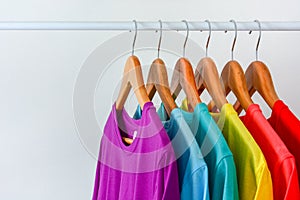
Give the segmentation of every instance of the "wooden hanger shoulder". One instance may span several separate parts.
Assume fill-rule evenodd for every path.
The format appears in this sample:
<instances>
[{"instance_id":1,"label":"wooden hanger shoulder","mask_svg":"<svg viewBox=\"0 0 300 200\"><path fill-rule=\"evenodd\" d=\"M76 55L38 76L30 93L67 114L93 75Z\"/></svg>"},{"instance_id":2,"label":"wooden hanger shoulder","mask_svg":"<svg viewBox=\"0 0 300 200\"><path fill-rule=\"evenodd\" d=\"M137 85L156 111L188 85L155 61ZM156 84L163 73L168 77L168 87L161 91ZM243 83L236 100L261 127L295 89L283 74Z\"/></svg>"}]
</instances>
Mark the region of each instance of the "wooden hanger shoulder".
<instances>
[{"instance_id":1,"label":"wooden hanger shoulder","mask_svg":"<svg viewBox=\"0 0 300 200\"><path fill-rule=\"evenodd\" d=\"M226 97L230 91L232 91L240 102L243 109L247 110L247 109L253 102L249 94L246 82L245 76L243 70L240 65L237 61L229 61L225 66L222 72L221 77L221 82L225 91Z\"/></svg>"},{"instance_id":2,"label":"wooden hanger shoulder","mask_svg":"<svg viewBox=\"0 0 300 200\"><path fill-rule=\"evenodd\" d=\"M201 94L205 88L207 89L212 98L216 105L219 109L227 102L226 98L225 93L220 82L219 76L216 65L212 59L208 57L204 57L206 58L202 58L198 64L195 72L195 76L196 84L199 95L201 95Z\"/></svg>"},{"instance_id":3,"label":"wooden hanger shoulder","mask_svg":"<svg viewBox=\"0 0 300 200\"><path fill-rule=\"evenodd\" d=\"M116 109L119 110L123 109L126 100L131 89L132 88L139 103L142 109L145 103L150 101L145 88L144 83L141 67L140 63L137 57L135 56L130 56L127 60L125 65L124 70L121 87L120 90L119 95L116 101Z\"/></svg>"},{"instance_id":4,"label":"wooden hanger shoulder","mask_svg":"<svg viewBox=\"0 0 300 200\"><path fill-rule=\"evenodd\" d=\"M146 87L147 93L151 101L153 97L156 91L157 91L160 97L169 116L170 116L172 110L177 107L175 102L171 94L171 92L169 86L167 70L165 65L162 59L159 58L155 59L151 65L150 70L148 76Z\"/></svg>"},{"instance_id":5,"label":"wooden hanger shoulder","mask_svg":"<svg viewBox=\"0 0 300 200\"><path fill-rule=\"evenodd\" d=\"M266 65L263 62L259 61L255 61L250 64L245 73L248 90L251 97L257 90L259 93L263 98L271 109L272 109L275 103L279 98L276 92L272 79L270 72ZM235 107L239 108L240 104L239 102L235 102Z\"/></svg>"},{"instance_id":6,"label":"wooden hanger shoulder","mask_svg":"<svg viewBox=\"0 0 300 200\"><path fill-rule=\"evenodd\" d=\"M200 98L198 94L196 85L195 80L195 78L192 66L190 62L185 58L180 58L176 63L172 78L171 85L171 90L173 93L172 95L174 99L177 97L182 88L187 96L187 97L189 104L194 108L197 104L201 102Z\"/></svg>"}]
</instances>

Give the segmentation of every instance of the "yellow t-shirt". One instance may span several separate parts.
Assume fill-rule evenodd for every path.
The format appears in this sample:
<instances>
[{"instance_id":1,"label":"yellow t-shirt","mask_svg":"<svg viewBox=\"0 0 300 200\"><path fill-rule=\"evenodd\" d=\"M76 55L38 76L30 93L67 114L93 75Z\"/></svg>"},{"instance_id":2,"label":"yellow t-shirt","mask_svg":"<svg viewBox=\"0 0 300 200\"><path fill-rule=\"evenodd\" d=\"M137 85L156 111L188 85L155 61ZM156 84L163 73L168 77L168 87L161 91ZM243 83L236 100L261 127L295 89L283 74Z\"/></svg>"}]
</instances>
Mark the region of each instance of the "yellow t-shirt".
<instances>
[{"instance_id":1,"label":"yellow t-shirt","mask_svg":"<svg viewBox=\"0 0 300 200\"><path fill-rule=\"evenodd\" d=\"M236 112L231 104L225 104L222 108L220 113L211 113L213 118L214 118L223 134L232 153L233 154L237 172L239 195L240 199L245 200L251 200L255 199L259 200L263 199L265 200L269 199L273 199L273 192L271 175L269 170L264 156L261 150L257 144L239 118ZM188 102L184 101L181 107L182 109L187 110L187 103Z\"/></svg>"}]
</instances>

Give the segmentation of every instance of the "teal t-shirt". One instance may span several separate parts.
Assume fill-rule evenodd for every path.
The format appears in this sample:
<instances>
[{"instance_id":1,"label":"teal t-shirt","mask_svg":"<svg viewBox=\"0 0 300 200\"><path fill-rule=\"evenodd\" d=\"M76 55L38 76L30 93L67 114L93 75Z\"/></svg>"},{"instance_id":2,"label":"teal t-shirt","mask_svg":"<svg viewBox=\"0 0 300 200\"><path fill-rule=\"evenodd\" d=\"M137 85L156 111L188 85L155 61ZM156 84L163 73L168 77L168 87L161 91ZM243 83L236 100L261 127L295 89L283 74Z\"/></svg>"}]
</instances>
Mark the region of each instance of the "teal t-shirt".
<instances>
[{"instance_id":1,"label":"teal t-shirt","mask_svg":"<svg viewBox=\"0 0 300 200\"><path fill-rule=\"evenodd\" d=\"M181 110L178 107L171 112L170 120L166 119L162 121L165 128L172 143L173 148L177 159L178 172L180 191L181 200L187 200L210 199L209 187L208 182L208 168L203 157L200 149L191 130L186 122L183 117ZM137 119L141 117L141 110L139 107L133 117Z\"/></svg>"},{"instance_id":2,"label":"teal t-shirt","mask_svg":"<svg viewBox=\"0 0 300 200\"><path fill-rule=\"evenodd\" d=\"M207 107L204 103L198 103L194 109L194 112L187 112L181 109L180 110L185 120L189 126L195 136L197 142L201 150L203 156L208 167L209 176L209 185L210 195L211 199L215 200L219 200L221 199L226 200L239 199L237 180L236 169L233 156L220 130L210 114ZM167 118L165 110L166 109L160 108L158 113L162 121Z\"/></svg>"}]
</instances>

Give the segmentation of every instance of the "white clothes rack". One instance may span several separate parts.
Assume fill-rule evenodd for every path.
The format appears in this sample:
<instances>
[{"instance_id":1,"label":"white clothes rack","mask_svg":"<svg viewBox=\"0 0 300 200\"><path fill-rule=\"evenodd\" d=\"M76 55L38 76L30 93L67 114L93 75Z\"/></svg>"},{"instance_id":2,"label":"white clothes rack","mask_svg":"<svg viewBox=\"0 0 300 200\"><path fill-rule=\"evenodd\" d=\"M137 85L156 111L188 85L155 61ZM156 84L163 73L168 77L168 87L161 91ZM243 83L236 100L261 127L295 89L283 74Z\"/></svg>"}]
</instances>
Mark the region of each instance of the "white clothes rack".
<instances>
[{"instance_id":1,"label":"white clothes rack","mask_svg":"<svg viewBox=\"0 0 300 200\"><path fill-rule=\"evenodd\" d=\"M134 22L130 21L119 22L115 21L107 22L102 21L88 22L69 22L61 21L55 22L51 21L45 22L32 22L34 21L29 22L11 21L3 22L3 20L0 24L0 30L92 30L115 31L131 31L135 30L135 26ZM300 31L300 21L285 21L279 22L261 21L261 31ZM217 22L211 21L211 31L234 31L235 29L234 23L230 22ZM171 30L180 31L186 31L186 23L180 22L162 22L162 30L165 31ZM137 21L137 31L143 31L160 30L160 25L158 21L154 22L147 22ZM260 30L257 22L240 22L236 22L237 27L237 31L258 31ZM188 23L190 31L208 31L209 27L208 23L204 21L189 21Z\"/></svg>"}]
</instances>

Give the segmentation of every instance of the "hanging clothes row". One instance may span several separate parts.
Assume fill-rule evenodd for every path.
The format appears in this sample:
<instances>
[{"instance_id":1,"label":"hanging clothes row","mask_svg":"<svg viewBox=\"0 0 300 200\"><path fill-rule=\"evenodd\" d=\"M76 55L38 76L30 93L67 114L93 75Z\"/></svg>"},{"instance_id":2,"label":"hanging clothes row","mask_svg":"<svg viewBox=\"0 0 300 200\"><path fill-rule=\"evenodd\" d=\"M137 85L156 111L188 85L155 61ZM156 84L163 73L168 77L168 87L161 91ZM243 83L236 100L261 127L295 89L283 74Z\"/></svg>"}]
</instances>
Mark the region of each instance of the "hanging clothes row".
<instances>
[{"instance_id":1,"label":"hanging clothes row","mask_svg":"<svg viewBox=\"0 0 300 200\"><path fill-rule=\"evenodd\" d=\"M166 67L159 54L162 35L162 22L160 21L160 35L158 49L158 55L151 65L146 86L143 79L140 61L134 54L134 47L137 34L137 24L135 20L135 33L132 54L126 61L120 92L107 120L101 140L94 187L93 200L114 199L170 200L223 199L262 199L289 200L300 199L299 185L300 159L300 121L289 109L276 93L270 73L266 65L258 59L258 49L261 36L261 29L256 49L256 60L250 64L245 73L239 63L233 59L234 46L237 38L237 29L235 20L230 20L235 26L235 35L231 51L232 59L224 66L220 78L216 66L212 58L207 55L211 32L211 23L206 21L210 28L209 35L206 46L206 57L202 58L198 64L194 73L192 65L185 56L185 49L189 33L188 21L183 20L188 29L183 48L183 57L178 59L173 72L170 87ZM257 90L272 110L271 118L267 119L260 110L260 106L254 103L251 97ZM133 118L129 115L124 107L125 102L132 88L139 104ZM207 104L201 102L201 94L206 89L213 100ZM157 91L162 102L157 111L151 101ZM180 107L174 102L182 89L186 96ZM226 96L232 91L238 100L233 105L227 102ZM242 110L247 114L239 116ZM256 21L260 28L260 22Z\"/></svg>"}]
</instances>

